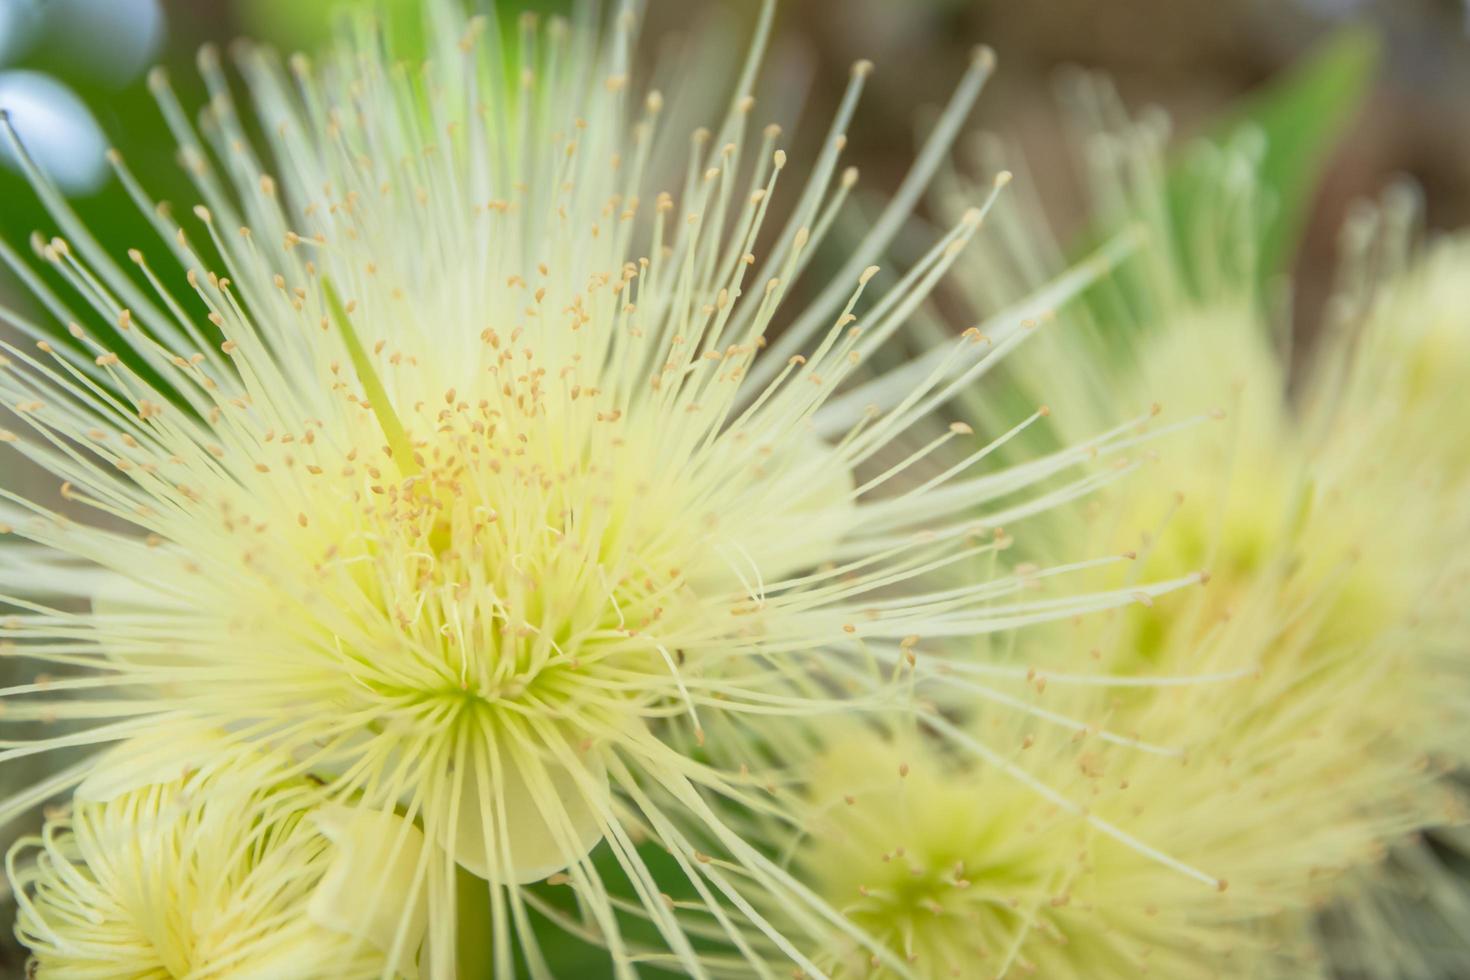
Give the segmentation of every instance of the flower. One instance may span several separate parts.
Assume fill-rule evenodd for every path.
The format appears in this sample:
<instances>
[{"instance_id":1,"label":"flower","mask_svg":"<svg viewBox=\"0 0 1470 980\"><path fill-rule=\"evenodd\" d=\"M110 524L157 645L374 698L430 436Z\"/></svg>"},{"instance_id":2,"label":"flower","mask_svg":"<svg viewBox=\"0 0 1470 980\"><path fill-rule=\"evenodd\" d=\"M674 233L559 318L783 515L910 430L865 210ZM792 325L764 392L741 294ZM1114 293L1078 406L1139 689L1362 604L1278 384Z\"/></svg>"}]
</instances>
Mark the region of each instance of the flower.
<instances>
[{"instance_id":1,"label":"flower","mask_svg":"<svg viewBox=\"0 0 1470 980\"><path fill-rule=\"evenodd\" d=\"M1292 780L1303 774L1297 763L1257 782L1277 795L1260 799L1250 825L1218 809L1218 782L1234 777L1228 759L1189 757L1154 746L1122 745L1092 736L1079 739L1058 724L1009 711L983 714L968 732L1040 779L1058 796L1049 801L1001 765L980 765L901 732L849 731L832 740L817 761L811 813L802 842L792 845L795 869L837 907L901 957L907 971L891 968L851 942L834 941L821 964L836 977L1008 977L1012 976L1089 977L1257 975L1275 967L1280 975L1298 975L1311 964L1311 950L1285 930L1271 929L1265 916L1301 914L1300 897L1273 889L1320 852L1307 845L1288 867L1271 867L1276 850L1268 846L1279 811L1294 805ZM1139 842L1247 872L1248 891L1224 880L1209 888ZM1190 688L1153 715L1148 731L1174 731L1209 700ZM1072 687L1046 704L1052 710L1096 711L1106 702L1095 689ZM1098 832L1090 817L1127 829L1123 837Z\"/></svg>"},{"instance_id":2,"label":"flower","mask_svg":"<svg viewBox=\"0 0 1470 980\"><path fill-rule=\"evenodd\" d=\"M1470 333L1463 321L1464 280L1460 274L1470 257L1470 241L1460 234L1425 243L1417 233L1420 209L1418 194L1406 185L1390 188L1376 204L1360 208L1343 231L1345 260L1331 325L1326 337L1321 386L1334 388L1320 409L1350 416L1357 437L1352 446L1365 455L1389 456L1392 466L1403 469L1407 481L1431 491L1435 499L1448 499L1470 471L1470 453L1444 422L1459 406L1460 385L1470 373Z\"/></svg>"},{"instance_id":3,"label":"flower","mask_svg":"<svg viewBox=\"0 0 1470 980\"><path fill-rule=\"evenodd\" d=\"M1197 661L1165 660L1148 675L1023 666L1033 687L1006 686L1003 663L958 669L954 702L986 678L963 723L932 722L929 730L838 730L827 736L810 767L816 774L799 834L771 837L791 854L796 874L922 976L1024 976L1131 977L1146 971L1168 976L1315 976L1326 964L1315 927L1318 908L1359 890L1365 873L1378 870L1385 846L1419 828L1457 817L1436 769L1416 767L1401 746L1342 706L1366 704L1393 685L1404 662L1394 658L1319 680L1294 664L1306 656L1300 642L1281 642L1278 622L1255 610L1241 613L1217 642L1170 645L1197 651ZM841 977L904 975L853 943L834 936L824 966ZM1237 648L1258 652L1274 640L1275 664L1248 674L1232 667ZM1035 664L1050 651L1020 644L1016 653Z\"/></svg>"},{"instance_id":4,"label":"flower","mask_svg":"<svg viewBox=\"0 0 1470 980\"><path fill-rule=\"evenodd\" d=\"M1464 702L1466 591L1470 570L1457 544L1470 529L1469 457L1444 424L1455 415L1470 368L1470 339L1461 310L1466 242L1457 235L1425 243L1418 231L1421 214L1417 191L1402 185L1390 188L1378 202L1361 207L1343 230L1345 262L1309 391L1314 397L1307 407L1319 415L1340 418L1329 453L1344 477L1378 485L1391 479L1400 489L1394 512L1412 513L1417 534L1387 536L1408 561L1423 563L1411 640L1417 669L1436 689L1422 701L1434 710L1418 735L1461 781L1466 733ZM1470 968L1470 947L1458 926L1470 902L1461 867L1470 846L1461 812L1449 824L1392 844L1384 860L1340 885L1320 931L1343 971L1373 977L1457 975Z\"/></svg>"},{"instance_id":5,"label":"flower","mask_svg":"<svg viewBox=\"0 0 1470 980\"><path fill-rule=\"evenodd\" d=\"M959 760L927 743L889 746L927 774L897 792L889 766L859 767L853 759L884 757L882 748L829 749L827 768L843 775L811 803L867 795L867 806L829 807L811 830L807 877L838 906L845 895L868 930L936 974L973 953L977 934L1001 976L1031 966L1045 975L1134 976L1147 965L1165 975L1300 975L1329 968L1336 947L1315 910L1349 902L1360 916L1400 872L1383 861L1390 848L1420 849L1414 834L1466 820L1463 796L1446 774L1465 764L1467 675L1462 662L1441 656L1443 611L1462 607L1438 580L1455 561L1443 517L1465 491L1419 504L1420 489L1337 398L1326 371L1306 370L1307 386L1294 405L1255 267L1253 219L1262 213L1252 138L1195 151L1188 174L1207 193L1180 211L1164 186L1166 126L1152 117L1089 130L1084 149L1104 225L1129 226L1142 247L1004 366L1021 403L1046 388L1052 423L1043 440L1067 439L1103 418L1125 430L1161 412L1207 419L1187 438L1126 462L1137 475L1102 488L1082 511L1048 511L1022 548L1041 561L1084 538L1090 552L1123 551L1134 567L1101 569L1099 589L1206 566L1209 586L1021 634L1008 649L936 650L952 680L951 720L930 724L951 746L971 739L980 747ZM1056 271L1046 257L1061 255L1023 190L1000 203L992 225L1003 232L977 244L957 277L980 312L1011 311ZM1380 400L1369 403L1381 433L1412 433L1436 425L1407 400L1391 410ZM970 400L971 421L979 430L1029 437L994 417L997 400ZM1379 949L1371 967L1387 976L1426 952ZM1108 92L1090 86L1081 95L1102 119L1122 117ZM1361 368L1393 378L1412 369L1398 352ZM936 885L929 917L905 873ZM1230 886L1215 894L1183 888L1202 873ZM1020 793L1015 784L1028 778L1058 794ZM952 889L949 864L980 890ZM958 822L928 816L958 810L976 814ZM901 844L914 869L890 859Z\"/></svg>"},{"instance_id":6,"label":"flower","mask_svg":"<svg viewBox=\"0 0 1470 980\"><path fill-rule=\"evenodd\" d=\"M424 907L402 906L414 868L429 856L420 830L395 815L342 807L312 808L313 784L290 772L289 761L242 749L217 732L169 733L132 740L106 754L96 774L79 788L71 805L49 819L40 837L22 839L12 848L6 865L20 904L16 933L33 952L32 973L35 977L212 976L275 978L417 976L415 959L426 924ZM176 775L191 758L212 767Z\"/></svg>"},{"instance_id":7,"label":"flower","mask_svg":"<svg viewBox=\"0 0 1470 980\"><path fill-rule=\"evenodd\" d=\"M577 898L573 926L606 945L623 975L635 957L662 954L692 973L702 969L691 935L713 934L747 960L772 955L813 971L804 937L861 933L742 835L741 812L783 813L757 763L769 731L851 712L911 712L912 684L891 674L905 637L985 635L1123 603L1200 580L1195 569L1154 584L1032 602L1009 570L939 586L934 571L1005 549L1005 535L978 536L970 508L1002 497L1017 520L1059 502L1026 491L1084 461L1108 440L1058 450L1020 467L979 472L991 450L959 422L921 443L912 435L1013 345L987 346L975 331L936 345L928 377L863 376L869 356L902 329L975 232L1003 177L876 300L865 297L883 252L928 182L992 67L980 51L905 182L863 240L799 311L787 301L858 177L838 166L848 123L871 66L861 62L785 227L771 234L765 219L788 163L775 127L752 136L750 88L773 15L765 4L727 116L694 136L686 158L655 151L661 95L633 96L635 17L626 12L607 27L523 20L516 54L497 36L497 21L429 2L430 60L419 69L395 63L363 22L317 66L245 46L237 54L254 106L249 122L211 49L199 61L213 98L196 133L160 74L152 82L204 204L180 227L114 154L118 174L164 241L114 261L33 165L29 176L62 232L34 249L72 289L63 299L8 250L3 252L69 333L17 318L40 350L7 346L0 388L17 421L2 437L64 481L65 514L9 493L0 520L30 543L0 553L0 598L21 610L0 625L12 655L66 666L68 675L7 690L9 720L52 720L66 729L0 752L0 760L169 732L198 722L286 756L322 786L323 805L352 805L418 825L445 859L415 864L407 894L427 901L430 971L451 975L457 931L487 937L497 975L547 972L533 924L552 913L533 881L568 884ZM672 854L692 898L671 904L639 848L647 840ZM59 793L98 768L90 757L7 802L6 813ZM971 445L966 461L914 487L900 480L946 446ZM1064 297L1106 267L1106 255L1085 264L1049 292ZM631 892L614 896L592 857L596 847ZM624 935L628 914L658 937L649 945ZM476 902L462 901L461 872L484 879ZM750 897L784 910L779 929ZM654 192L682 167L681 191Z\"/></svg>"}]
</instances>

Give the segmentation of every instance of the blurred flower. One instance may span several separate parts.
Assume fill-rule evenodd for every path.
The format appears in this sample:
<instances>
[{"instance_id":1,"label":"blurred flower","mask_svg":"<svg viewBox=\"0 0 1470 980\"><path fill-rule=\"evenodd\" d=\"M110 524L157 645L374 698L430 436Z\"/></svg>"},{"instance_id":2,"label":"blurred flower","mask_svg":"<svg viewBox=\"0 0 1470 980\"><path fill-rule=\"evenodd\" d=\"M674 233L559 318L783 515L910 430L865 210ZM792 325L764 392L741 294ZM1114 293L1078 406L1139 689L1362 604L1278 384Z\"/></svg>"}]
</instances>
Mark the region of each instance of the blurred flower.
<instances>
[{"instance_id":1,"label":"blurred flower","mask_svg":"<svg viewBox=\"0 0 1470 980\"><path fill-rule=\"evenodd\" d=\"M790 171L774 126L751 134L749 91L773 16L766 3L727 117L693 136L688 159L652 151L662 96L631 94L633 14L608 26L521 21L520 60L507 63L496 18L465 20L458 3L434 2L430 61L419 71L383 61L381 38L363 21L321 63L238 47L255 119L242 119L214 51L199 60L212 97L198 135L160 74L152 83L205 203L184 230L115 157L120 178L168 247L130 250L131 274L104 251L37 167L28 173L65 237L35 240L36 254L74 289L70 302L37 288L68 336L20 319L40 353L9 345L0 390L18 422L1 436L61 479L72 518L9 494L0 519L29 542L0 552L0 597L22 611L0 623L17 656L74 667L74 675L11 689L6 719L53 720L66 731L0 752L0 760L149 734L162 740L189 717L291 757L329 799L412 820L446 857L418 863L397 894L427 902L429 969L451 976L457 931L488 942L496 975L548 973L531 921L549 908L529 883L552 879L575 891L578 931L607 945L621 974L644 955L699 973L698 939L725 942L736 960L782 959L815 972L803 937L870 939L743 836L730 812L784 813L749 760L777 724L816 725L835 713L911 712L914 680L891 675L907 635L979 636L1125 603L1199 581L1199 574L1033 604L1018 595L1031 576L981 574L955 587L932 584L934 570L1004 549L1003 535L976 540L969 509L984 500L1026 500L1031 487L1081 464L1107 440L1059 450L1031 466L974 475L988 448L922 485L901 485L910 470L973 434L961 423L920 444L910 434L1004 353L972 333L935 346L943 370L918 380L873 376L830 398L924 301L980 224L984 208L970 208L877 301L863 301L879 255L908 216L991 70L990 54L979 51L908 178L870 231L799 311L785 303L858 176L837 166L868 64L857 65L825 146L803 181L785 228L761 233L779 179ZM637 845L648 840L673 856L691 900L669 903ZM13 813L98 769L87 759L0 807ZM589 853L601 843L634 894L614 897ZM463 897L461 872L478 876L482 918ZM257 125L270 142L269 169L246 133ZM654 190L683 169L679 196ZM196 788L205 807L226 776ZM777 928L750 897L783 910Z\"/></svg>"},{"instance_id":2,"label":"blurred flower","mask_svg":"<svg viewBox=\"0 0 1470 980\"><path fill-rule=\"evenodd\" d=\"M1119 688L1054 676L1043 705L1052 717L1015 711L982 712L964 736L991 747L1002 761L977 765L911 733L838 730L813 764L812 812L800 843L792 846L794 871L900 957L916 977L1020 976L1122 978L1148 973L1173 978L1226 975L1302 976L1310 972L1310 950L1273 920L1300 917L1310 898L1290 886L1325 851L1317 840L1278 841L1275 828L1297 803L1300 779L1320 779L1312 753L1282 755L1273 770L1240 768L1232 758L1210 750L1197 755L1140 738L1058 724L1056 717L1102 719ZM1140 731L1193 745L1211 745L1219 711L1239 707L1247 700L1220 683L1175 686L1129 718ZM834 977L885 977L905 975L836 936L818 961ZM1251 820L1220 806L1222 781L1251 783ZM1237 872L1242 878L1205 884L1164 852ZM1231 745L1261 757L1281 746L1269 728ZM1047 792L1019 778L1010 765L1032 776Z\"/></svg>"},{"instance_id":3,"label":"blurred flower","mask_svg":"<svg viewBox=\"0 0 1470 980\"><path fill-rule=\"evenodd\" d=\"M1409 187L1396 187L1377 206L1361 209L1344 231L1346 262L1339 299L1333 311L1338 320L1327 334L1324 383L1339 386L1321 408L1351 416L1356 440L1362 452L1386 455L1411 483L1436 482L1438 494L1450 494L1470 477L1470 448L1455 424L1463 407L1465 382L1470 378L1470 322L1466 312L1470 291L1464 272L1470 267L1470 239L1454 235L1423 246L1417 236L1420 201Z\"/></svg>"},{"instance_id":4,"label":"blurred flower","mask_svg":"<svg viewBox=\"0 0 1470 980\"><path fill-rule=\"evenodd\" d=\"M165 20L159 0L46 0L38 5L43 15L40 43L44 43L50 56L57 58L72 72L111 86L118 86L135 78L148 67L162 46L165 34Z\"/></svg>"},{"instance_id":5,"label":"blurred flower","mask_svg":"<svg viewBox=\"0 0 1470 980\"><path fill-rule=\"evenodd\" d=\"M41 21L41 4L34 0L0 0L0 65L7 64L24 52L33 42Z\"/></svg>"},{"instance_id":6,"label":"blurred flower","mask_svg":"<svg viewBox=\"0 0 1470 980\"><path fill-rule=\"evenodd\" d=\"M1092 917L1043 915L1057 944L1110 944L1117 957L1082 956L1072 966L1088 976L1132 976L1148 962L1167 976L1231 974L1291 976L1329 970L1312 911L1383 871L1386 849L1417 831L1466 820L1464 802L1445 770L1465 763L1469 669L1437 652L1464 594L1440 587L1459 535L1444 536L1446 508L1465 513L1463 482L1425 506L1407 471L1365 450L1365 431L1323 375L1309 370L1295 405L1256 270L1257 222L1269 212L1253 177L1257 148L1248 136L1227 147L1200 146L1177 172L1165 160L1167 125L1156 117L1130 123L1107 90L1090 83L1070 89L1083 135L1082 162L1099 208L1092 230L1132 227L1139 251L1034 338L1006 367L1018 399L1047 397L1052 429L1064 440L1105 417L1126 428L1156 412L1217 417L1178 443L1112 461L1137 476L1101 490L1085 511L1049 511L1028 541L1039 560L1084 540L1135 558L1133 571L1101 576L1109 587L1203 565L1211 571L1208 587L1022 636L1009 654L1032 688L1010 692L1041 718L1074 726L1078 745L1067 753L1008 753L1027 739L1001 724L992 767L1013 763L1046 785L1062 785L1066 772L1091 770L1097 781L1085 807L1149 846L1231 884L1228 893L1186 900L1089 850L1064 874ZM1024 189L996 208L990 235L967 257L961 282L981 314L1008 309L1058 270L1063 249L1044 235L1040 210ZM1378 423L1399 438L1432 419L1404 401ZM1373 381L1414 371L1403 350L1363 362ZM1144 774L1159 759L1117 741L1126 735L1189 760L1186 767ZM982 664L962 669L952 651L950 671L992 685L1005 670ZM971 402L977 428L1001 432L995 405ZM991 738L999 706L982 705L969 729ZM1376 975L1393 976L1408 960L1382 950ZM1001 146L985 146L989 165L1016 166ZM1033 964L1068 953L1021 952Z\"/></svg>"},{"instance_id":7,"label":"blurred flower","mask_svg":"<svg viewBox=\"0 0 1470 980\"><path fill-rule=\"evenodd\" d=\"M52 178L62 189L70 193L86 193L97 190L108 176L104 155L106 146L100 127L84 103L65 85L44 74L22 70L0 71L0 105L23 148ZM20 170L16 148L10 140L0 141L0 160L14 169Z\"/></svg>"},{"instance_id":8,"label":"blurred flower","mask_svg":"<svg viewBox=\"0 0 1470 980\"><path fill-rule=\"evenodd\" d=\"M136 77L156 53L163 38L163 16L157 0L0 0L0 67L12 62L37 44L66 66L69 81L77 76L116 87ZM0 134L0 163L20 171L19 153L28 153L65 194L87 194L98 190L109 176L105 160L106 142L92 113L65 81L37 71L14 69L0 72L0 113L5 113L15 134Z\"/></svg>"},{"instance_id":9,"label":"blurred flower","mask_svg":"<svg viewBox=\"0 0 1470 980\"><path fill-rule=\"evenodd\" d=\"M1342 281L1314 366L1310 411L1340 419L1329 451L1346 479L1387 475L1402 488L1400 510L1414 510L1417 525L1433 528L1432 539L1410 538L1400 542L1412 560L1424 563L1413 641L1419 669L1433 678L1460 677L1467 668L1467 629L1470 625L1470 562L1459 545L1470 533L1470 456L1458 426L1470 373L1470 323L1465 314L1465 273L1470 252L1462 235L1422 242L1418 192L1398 185L1374 205L1360 208L1345 230ZM1470 888L1462 872L1470 849L1470 834L1462 818L1458 825L1395 844L1385 861L1341 887L1323 927L1337 963L1357 976L1430 978L1461 975L1470 970L1470 947L1461 925L1470 913ZM1451 746L1462 746L1467 700L1461 685L1451 683L1435 697L1453 708L1441 734ZM1462 750L1440 752L1457 766L1456 778L1463 780L1465 761Z\"/></svg>"},{"instance_id":10,"label":"blurred flower","mask_svg":"<svg viewBox=\"0 0 1470 980\"><path fill-rule=\"evenodd\" d=\"M103 758L98 778L81 785L72 804L50 817L41 836L18 841L6 862L20 905L16 932L33 952L31 977L214 976L277 978L416 976L415 958L426 925L424 909L403 906L415 869L429 859L420 830L394 814L339 807L311 808L316 786L292 773L289 761L239 749L221 735L177 729L123 745ZM189 762L210 766L206 771L190 770Z\"/></svg>"}]
</instances>

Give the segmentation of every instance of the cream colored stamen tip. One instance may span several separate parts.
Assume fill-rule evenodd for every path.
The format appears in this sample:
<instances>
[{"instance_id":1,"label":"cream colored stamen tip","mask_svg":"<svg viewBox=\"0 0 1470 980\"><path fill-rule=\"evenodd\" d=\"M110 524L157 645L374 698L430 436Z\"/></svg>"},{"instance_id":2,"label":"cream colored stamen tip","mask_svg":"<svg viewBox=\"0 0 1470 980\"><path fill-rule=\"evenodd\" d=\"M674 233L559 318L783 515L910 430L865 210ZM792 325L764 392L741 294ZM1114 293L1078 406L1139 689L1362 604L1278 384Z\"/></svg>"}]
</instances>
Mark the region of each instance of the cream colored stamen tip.
<instances>
[{"instance_id":1,"label":"cream colored stamen tip","mask_svg":"<svg viewBox=\"0 0 1470 980\"><path fill-rule=\"evenodd\" d=\"M859 171L857 167L849 167L844 170L842 177L842 185L846 188L851 188L858 181L859 175Z\"/></svg>"},{"instance_id":2,"label":"cream colored stamen tip","mask_svg":"<svg viewBox=\"0 0 1470 980\"><path fill-rule=\"evenodd\" d=\"M1013 180L1014 176L1012 172L1008 170L1002 170L996 174L993 185L997 188L1002 188L1006 186Z\"/></svg>"},{"instance_id":3,"label":"cream colored stamen tip","mask_svg":"<svg viewBox=\"0 0 1470 980\"><path fill-rule=\"evenodd\" d=\"M773 152L773 165L778 170L784 167L786 163L787 156L785 151L779 149Z\"/></svg>"},{"instance_id":4,"label":"cream colored stamen tip","mask_svg":"<svg viewBox=\"0 0 1470 980\"><path fill-rule=\"evenodd\" d=\"M870 265L862 271L859 277L859 284L865 285L880 271L880 267L876 265Z\"/></svg>"},{"instance_id":5,"label":"cream colored stamen tip","mask_svg":"<svg viewBox=\"0 0 1470 980\"><path fill-rule=\"evenodd\" d=\"M648 93L645 100L646 109L651 113L657 113L662 109L664 101L661 92L655 90Z\"/></svg>"},{"instance_id":6,"label":"cream colored stamen tip","mask_svg":"<svg viewBox=\"0 0 1470 980\"><path fill-rule=\"evenodd\" d=\"M1048 405L1042 405L1037 409L1037 413L1041 418L1050 417L1052 411Z\"/></svg>"},{"instance_id":7,"label":"cream colored stamen tip","mask_svg":"<svg viewBox=\"0 0 1470 980\"><path fill-rule=\"evenodd\" d=\"M973 434L973 428L969 425L961 421L956 421L949 424L949 432L959 435L968 435Z\"/></svg>"},{"instance_id":8,"label":"cream colored stamen tip","mask_svg":"<svg viewBox=\"0 0 1470 980\"><path fill-rule=\"evenodd\" d=\"M993 69L996 62L996 56L994 50L987 45L978 45L971 52L971 63L975 66L987 70Z\"/></svg>"},{"instance_id":9,"label":"cream colored stamen tip","mask_svg":"<svg viewBox=\"0 0 1470 980\"><path fill-rule=\"evenodd\" d=\"M860 59L853 64L851 71L852 77L863 78L870 74L873 70L874 66L873 62L867 59Z\"/></svg>"},{"instance_id":10,"label":"cream colored stamen tip","mask_svg":"<svg viewBox=\"0 0 1470 980\"><path fill-rule=\"evenodd\" d=\"M966 210L962 218L962 225L969 227L974 227L979 225L983 216L983 210L977 207L973 207Z\"/></svg>"}]
</instances>

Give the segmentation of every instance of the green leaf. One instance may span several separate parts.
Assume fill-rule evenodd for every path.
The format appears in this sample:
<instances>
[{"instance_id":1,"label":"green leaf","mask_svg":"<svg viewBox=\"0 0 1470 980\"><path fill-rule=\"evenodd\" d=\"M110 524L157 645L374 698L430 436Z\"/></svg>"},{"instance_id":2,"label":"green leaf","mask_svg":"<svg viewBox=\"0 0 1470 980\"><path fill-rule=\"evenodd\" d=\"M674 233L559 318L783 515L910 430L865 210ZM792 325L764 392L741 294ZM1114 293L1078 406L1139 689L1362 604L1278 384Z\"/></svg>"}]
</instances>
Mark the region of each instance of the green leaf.
<instances>
[{"instance_id":1,"label":"green leaf","mask_svg":"<svg viewBox=\"0 0 1470 980\"><path fill-rule=\"evenodd\" d=\"M299 0L246 0L238 6L237 13L252 36L258 40L312 52L319 50L333 37L334 22L343 10L354 7L371 10L382 18L386 33L398 47L399 56L423 52L423 42L420 5L412 0L349 0L343 3L304 3Z\"/></svg>"},{"instance_id":2,"label":"green leaf","mask_svg":"<svg viewBox=\"0 0 1470 980\"><path fill-rule=\"evenodd\" d=\"M353 8L370 11L380 18L397 57L421 57L425 49L424 6L422 0L284 0L241 0L237 12L250 34L260 40L308 51L320 50L334 35L335 23L343 11ZM517 3L503 3L483 7L498 12L513 49L516 37L515 24L522 11L542 14L567 13L571 5L569 0L521 0ZM468 9L479 10L483 5L470 4Z\"/></svg>"},{"instance_id":3,"label":"green leaf","mask_svg":"<svg viewBox=\"0 0 1470 980\"><path fill-rule=\"evenodd\" d=\"M541 916L533 916L534 929L551 972L555 977L575 977L579 980L611 980L616 975L608 951L561 930L556 924ZM700 895L676 859L657 843L646 842L637 846L637 854L661 893L679 902L700 903ZM593 865L607 891L635 908L641 901L626 873L605 841L592 854ZM623 939L631 945L658 948L665 945L665 940L645 917L619 912L617 918ZM574 917L578 912L573 893L566 887L543 884L533 885L542 901ZM685 975L676 962L669 960L643 963L643 974L652 977ZM695 952L730 956L733 951L727 946L695 936L690 939Z\"/></svg>"},{"instance_id":4,"label":"green leaf","mask_svg":"<svg viewBox=\"0 0 1470 980\"><path fill-rule=\"evenodd\" d=\"M1208 126L1203 136L1224 146L1249 128L1265 138L1257 175L1275 208L1263 224L1259 246L1259 268L1262 278L1274 276L1290 266L1324 168L1367 96L1376 73L1380 52L1377 34L1367 27L1346 27L1334 33L1281 75L1250 95ZM1169 176L1171 203L1186 185L1174 167Z\"/></svg>"},{"instance_id":5,"label":"green leaf","mask_svg":"<svg viewBox=\"0 0 1470 980\"><path fill-rule=\"evenodd\" d=\"M1135 213L1107 213L1079 237L1070 250L1075 260L1122 231L1125 222L1138 219L1168 238L1160 252L1172 281L1159 280L1157 264L1142 254L1084 293L1079 301L1105 337L1157 325L1158 312L1177 283L1193 301L1208 303L1218 297L1219 286L1254 288L1261 303L1270 304L1278 295L1271 282L1289 270L1324 169L1369 90L1379 56L1377 36L1369 29L1350 27L1334 33L1289 69L1205 124L1201 132L1171 150L1162 163L1162 201L1145 197ZM1245 181L1233 181L1226 160L1244 165ZM1102 353L1127 350L1127 346L1106 343Z\"/></svg>"}]
</instances>

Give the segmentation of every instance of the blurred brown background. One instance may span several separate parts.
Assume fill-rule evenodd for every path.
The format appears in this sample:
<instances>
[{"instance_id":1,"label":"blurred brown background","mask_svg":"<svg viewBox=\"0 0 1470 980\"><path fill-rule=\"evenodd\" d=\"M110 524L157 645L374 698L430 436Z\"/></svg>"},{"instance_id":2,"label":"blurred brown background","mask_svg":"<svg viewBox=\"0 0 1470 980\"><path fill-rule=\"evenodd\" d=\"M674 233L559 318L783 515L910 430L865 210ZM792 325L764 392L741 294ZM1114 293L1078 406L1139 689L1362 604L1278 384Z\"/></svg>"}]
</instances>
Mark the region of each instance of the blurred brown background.
<instances>
[{"instance_id":1,"label":"blurred brown background","mask_svg":"<svg viewBox=\"0 0 1470 980\"><path fill-rule=\"evenodd\" d=\"M1183 136L1289 65L1343 24L1368 24L1380 38L1383 62L1368 102L1327 168L1297 259L1297 328L1309 333L1332 282L1338 228L1353 201L1376 194L1394 177L1407 174L1424 188L1429 226L1446 230L1470 224L1470 0L785 0L780 4L771 62L805 81L802 137L815 140L822 131L855 59L868 58L877 64L850 136L849 158L863 168L863 186L880 190L896 185L912 157L919 111L945 101L977 42L989 45L999 54L999 67L971 124L1019 139L1061 231L1081 218L1079 192L1070 177L1053 96L1056 71L1075 64L1108 73L1132 108L1158 104L1170 112ZM163 5L171 31L167 57L180 57L204 39L224 40L241 33L274 34L280 43L309 43L310 31L279 16L293 7L329 8L326 0L168 0ZM715 21L735 31L728 58L737 58L757 9L757 0L647 0L649 46ZM565 10L571 2L502 0L500 7Z\"/></svg>"},{"instance_id":2,"label":"blurred brown background","mask_svg":"<svg viewBox=\"0 0 1470 980\"><path fill-rule=\"evenodd\" d=\"M1434 229L1461 228L1470 221L1470 6L1461 0L977 0L822 0L792 5L787 27L814 46L824 64L821 78L841 80L840 65L857 56L871 57L879 64L869 98L879 123L855 128L853 155L899 168L913 141L890 137L912 131L905 119L916 100L940 101L962 69L968 48L979 40L996 49L1000 68L982 100L974 125L1019 138L1037 168L1030 176L1042 185L1045 199L1062 228L1080 219L1077 191L1068 177L1053 96L1057 69L1077 64L1109 74L1132 109L1157 104L1170 112L1182 137L1296 60L1344 24L1367 24L1381 40L1382 62L1369 99L1327 167L1296 262L1299 330L1311 330L1335 268L1337 232L1353 202L1376 194L1396 176L1409 176L1425 190L1427 223Z\"/></svg>"},{"instance_id":3,"label":"blurred brown background","mask_svg":"<svg viewBox=\"0 0 1470 980\"><path fill-rule=\"evenodd\" d=\"M1000 67L971 123L1018 138L1037 167L1034 175L1062 228L1078 213L1077 191L1067 179L1052 92L1057 68L1075 64L1107 72L1133 107L1156 104L1172 112L1184 134L1283 68L1343 23L1370 24L1382 41L1383 61L1371 98L1327 170L1297 269L1308 299L1321 292L1332 265L1335 231L1351 201L1378 191L1394 174L1409 174L1425 188L1430 226L1449 229L1470 223L1470 23L1469 0L797 0L780 3L771 61L803 97L804 136L816 139L841 91L851 61L867 57L878 64L851 134L849 157L864 169L863 186L880 190L897 182L912 153L920 107L942 103L961 74L973 45L985 42L999 53ZM198 93L191 60L200 43L251 35L287 48L312 47L326 34L336 0L0 0L0 97L8 70L43 71L75 91L94 112L109 140L122 146L139 171L174 173L171 142L152 112L140 69L118 69L100 81L95 66L109 50L128 47L129 26L161 14L162 29L146 58L170 64L176 87ZM758 6L757 0L645 0L651 50L660 36L687 34L713 22L727 28L726 64L739 57ZM14 240L43 222L18 178L0 171L0 228ZM126 213L127 201L104 185L91 212L105 226L109 212ZM566 10L575 0L501 0L500 9ZM6 43L7 22L14 42L16 22L32 24L26 43ZM698 66L713 83L724 81L717 58ZM383 0L401 16L412 14L415 0Z\"/></svg>"}]
</instances>

